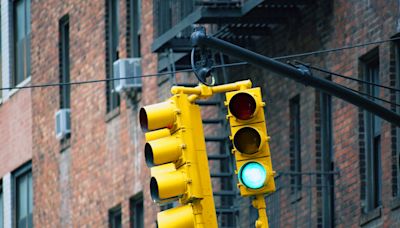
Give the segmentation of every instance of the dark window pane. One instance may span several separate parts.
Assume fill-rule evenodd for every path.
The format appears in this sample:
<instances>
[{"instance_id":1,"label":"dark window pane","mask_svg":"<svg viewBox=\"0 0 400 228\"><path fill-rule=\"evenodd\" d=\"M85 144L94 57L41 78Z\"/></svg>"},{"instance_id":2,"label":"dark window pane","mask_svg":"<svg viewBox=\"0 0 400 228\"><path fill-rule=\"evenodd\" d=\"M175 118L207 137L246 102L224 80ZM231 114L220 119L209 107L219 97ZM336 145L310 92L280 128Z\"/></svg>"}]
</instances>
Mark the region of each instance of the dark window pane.
<instances>
[{"instance_id":1,"label":"dark window pane","mask_svg":"<svg viewBox=\"0 0 400 228\"><path fill-rule=\"evenodd\" d=\"M366 174L365 172L366 180L366 205L363 212L368 212L380 206L381 202L382 175L381 166L381 122L380 118L368 112L364 112L365 142ZM378 84L380 83L379 76L379 64L378 60L374 60L369 62L365 65L365 74L364 78L366 81ZM367 85L365 92L372 96L379 97L380 93L379 87L371 85ZM379 102L375 100L375 102ZM373 98L370 99L374 100Z\"/></svg>"},{"instance_id":2,"label":"dark window pane","mask_svg":"<svg viewBox=\"0 0 400 228\"><path fill-rule=\"evenodd\" d=\"M60 55L60 82L63 83L69 83L70 81L70 76L69 53L69 23L68 16L64 17L60 20ZM60 108L62 109L66 108L70 108L70 86L68 85L64 85L60 86Z\"/></svg>"},{"instance_id":3,"label":"dark window pane","mask_svg":"<svg viewBox=\"0 0 400 228\"><path fill-rule=\"evenodd\" d=\"M3 228L4 221L3 216L3 197L2 186L0 186L0 228Z\"/></svg>"},{"instance_id":4,"label":"dark window pane","mask_svg":"<svg viewBox=\"0 0 400 228\"><path fill-rule=\"evenodd\" d=\"M14 25L13 29L14 33L13 40L14 38L14 71L13 84L16 85L21 82L25 79L30 75L30 29L30 0L21 0L17 1L14 1L14 9L13 13L14 17Z\"/></svg>"},{"instance_id":5,"label":"dark window pane","mask_svg":"<svg viewBox=\"0 0 400 228\"><path fill-rule=\"evenodd\" d=\"M108 0L106 3L107 12L106 19L106 78L113 78L113 62L119 58L118 47L119 49L119 0ZM107 112L111 111L119 106L120 102L119 94L114 91L114 81L107 81L106 86Z\"/></svg>"},{"instance_id":6,"label":"dark window pane","mask_svg":"<svg viewBox=\"0 0 400 228\"><path fill-rule=\"evenodd\" d=\"M400 196L400 127L397 127L396 130L396 156L396 165L395 163L397 174L397 183L396 188L397 186L396 192L396 196ZM399 89L400 89L400 44L399 42L397 48L396 61L397 69L396 74L397 72L396 81L396 88ZM400 104L400 93L396 93L396 103L399 104ZM400 108L398 105L397 107L397 113L399 113L400 115Z\"/></svg>"},{"instance_id":7,"label":"dark window pane","mask_svg":"<svg viewBox=\"0 0 400 228\"><path fill-rule=\"evenodd\" d=\"M116 208L114 208L109 211L109 227L112 228L122 228L122 216L121 207L119 206Z\"/></svg>"},{"instance_id":8,"label":"dark window pane","mask_svg":"<svg viewBox=\"0 0 400 228\"><path fill-rule=\"evenodd\" d=\"M141 21L141 0L129 0L129 25L130 31L129 29L130 54L129 52L130 57L141 57L140 46Z\"/></svg>"},{"instance_id":9,"label":"dark window pane","mask_svg":"<svg viewBox=\"0 0 400 228\"><path fill-rule=\"evenodd\" d=\"M143 203L143 199L141 195L140 196L132 198L130 201L130 218L131 228L144 228L144 220Z\"/></svg>"},{"instance_id":10,"label":"dark window pane","mask_svg":"<svg viewBox=\"0 0 400 228\"><path fill-rule=\"evenodd\" d=\"M334 227L334 181L333 174L330 174L330 172L334 171L334 157L333 153L332 130L332 107L331 96L322 92L320 97L321 129L321 170L323 174L321 177L322 179L322 223L323 227Z\"/></svg>"},{"instance_id":11,"label":"dark window pane","mask_svg":"<svg viewBox=\"0 0 400 228\"><path fill-rule=\"evenodd\" d=\"M2 32L2 27L0 22L0 87L3 87L2 80L2 44L1 46L2 40L1 36ZM0 100L2 97L2 91L0 91ZM0 13L1 11L1 3L0 5ZM0 228L2 228L1 225ZM1 12L0 14L1 16Z\"/></svg>"},{"instance_id":12,"label":"dark window pane","mask_svg":"<svg viewBox=\"0 0 400 228\"><path fill-rule=\"evenodd\" d=\"M300 174L301 170L301 152L300 145L301 147L300 140L300 106L299 95L290 100L290 170L295 173L292 174L290 179L291 185L291 190L292 194L296 193L297 191L301 190L301 178L302 178Z\"/></svg>"},{"instance_id":13,"label":"dark window pane","mask_svg":"<svg viewBox=\"0 0 400 228\"><path fill-rule=\"evenodd\" d=\"M29 171L17 176L15 180L16 204L16 220L17 228L29 228L33 227L32 219L33 203L32 173Z\"/></svg>"}]
</instances>

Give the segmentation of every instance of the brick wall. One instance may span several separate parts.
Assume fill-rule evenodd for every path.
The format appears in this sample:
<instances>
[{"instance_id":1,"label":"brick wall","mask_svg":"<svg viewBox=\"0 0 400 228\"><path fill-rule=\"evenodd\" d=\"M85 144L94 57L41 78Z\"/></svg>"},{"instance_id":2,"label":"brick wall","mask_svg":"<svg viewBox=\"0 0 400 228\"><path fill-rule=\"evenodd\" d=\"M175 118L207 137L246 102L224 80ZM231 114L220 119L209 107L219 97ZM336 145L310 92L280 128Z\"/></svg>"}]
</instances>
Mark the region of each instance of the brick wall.
<instances>
[{"instance_id":1,"label":"brick wall","mask_svg":"<svg viewBox=\"0 0 400 228\"><path fill-rule=\"evenodd\" d=\"M246 47L272 57L345 46L390 38L398 32L396 19L398 3L394 1L390 2L372 1L327 1L318 3L308 12L303 12L300 19L292 25L272 33L273 35L258 40L254 38L254 43ZM232 80L251 78L256 86L262 87L266 104L266 113L268 130L271 137L270 145L274 168L278 171L289 171L289 99L298 94L300 95L301 137L302 172L317 171L319 155L319 117L316 113L319 108L319 93L314 89L270 73L266 71L249 66L238 70L231 70ZM340 227L358 227L362 219L361 208L361 197L360 193L365 190L361 187L362 170L359 165L361 156L359 124L359 109L353 105L333 97L333 128L334 158L335 168L340 171L340 176L335 176L335 223ZM359 59L371 50L378 47L379 51L381 84L390 86L390 68L393 75L393 49L390 42L372 45L359 48L309 56L296 59L342 74L357 78L361 76ZM394 163L393 152L391 125L387 121L382 121L382 184L383 215L379 218L366 223L365 227L376 226L395 226L398 222L398 211L393 209L390 202L395 199L392 195L392 172ZM303 191L302 198L296 204L281 197L280 202L281 211L280 224L283 227L304 227L310 224L317 226L317 213L320 208L321 200L313 187L311 191L312 203L311 217L308 214L310 209L308 205L310 195ZM334 81L354 89L359 89L358 84L344 79L332 76ZM390 93L381 89L381 97L390 101ZM284 188L279 194L286 196L290 194ZM303 175L303 184L307 183L310 177ZM313 73L319 76L329 76L317 72ZM311 222L307 218L312 218Z\"/></svg>"},{"instance_id":2,"label":"brick wall","mask_svg":"<svg viewBox=\"0 0 400 228\"><path fill-rule=\"evenodd\" d=\"M95 227L106 227L108 223L108 210L120 204L122 208L123 226L129 226L129 198L144 191L145 227L154 227L155 215L158 209L149 196L149 170L143 162L143 136L137 119L138 109L143 105L151 104L166 99L169 85L159 86L157 77L143 78L142 94L137 95L135 102L129 103L123 97L118 115L111 119L106 117L105 83L73 86L71 90L71 107L72 131L70 147L62 152L54 133L54 116L59 104L58 88L33 89L32 93L33 155L34 195L35 204L34 221L36 227L84 226ZM292 20L288 26L277 28L269 37L257 37L242 43L251 49L269 56L278 56L343 46L388 38L397 33L397 3L381 1L318 1L313 8L303 12L300 20ZM68 12L70 20L70 51L71 81L105 79L105 1L71 1L67 3L53 0L32 1L32 84L55 82L59 81L58 56L58 20ZM230 81L252 78L254 85L262 88L266 105L267 124L274 167L278 172L289 171L289 99L299 94L300 98L302 172L315 171L321 166L317 163L319 158L318 104L319 91L270 73L253 65L228 70ZM333 97L333 114L334 162L341 175L335 177L335 223L340 227L358 227L361 219L361 184L359 132L359 108ZM356 49L304 57L298 59L353 77L359 77L359 58L379 45L382 84L389 85L391 47L389 42ZM294 202L289 198L281 198L279 205L281 209L280 227L293 227L318 226L318 206L321 202L315 187L308 191L303 191L300 200ZM383 206L383 216L366 225L395 226L399 220L399 211L391 209L392 193L392 133L390 124L383 122L382 128ZM150 51L154 35L152 1L142 1L142 56L143 74L157 73L157 56ZM120 0L120 57L126 57L126 0ZM358 84L333 77L335 82L358 89ZM249 199L239 202L243 205L242 216L249 215ZM303 175L303 183L316 183L316 177ZM214 110L206 110L203 117L210 117ZM284 188L280 194L289 195L289 188ZM388 99L390 93L382 93L382 97ZM248 225L249 219L242 219L242 224Z\"/></svg>"},{"instance_id":3,"label":"brick wall","mask_svg":"<svg viewBox=\"0 0 400 228\"><path fill-rule=\"evenodd\" d=\"M0 136L0 177L4 176L6 173L11 172L27 161L31 159L32 155L32 118L31 120L32 113L31 98L30 100L31 90L21 90L18 91L4 103L0 105L0 127L1 131Z\"/></svg>"},{"instance_id":4,"label":"brick wall","mask_svg":"<svg viewBox=\"0 0 400 228\"><path fill-rule=\"evenodd\" d=\"M138 127L138 110L142 103L152 103L156 93L156 78L143 79L143 91L146 95L141 98L140 93L132 104L123 99L118 113L114 118L106 117L105 82L71 87L71 117L72 131L69 148L61 152L60 142L55 138L54 125L54 115L59 107L59 89L54 87L32 91L33 109L33 153L34 196L35 204L34 222L37 227L83 226L94 227L108 227L108 210L121 204L124 228L129 226L129 199L142 191L144 192L145 227L154 227L156 207L151 201L149 193L149 171L145 165L142 152L143 136ZM35 84L59 81L58 46L58 20L66 14L69 14L70 29L70 81L80 81L105 78L105 1L75 1L63 2L52 0L32 2L32 80ZM143 1L142 52L143 74L156 73L156 57L150 53L150 46L153 35L151 1ZM120 57L127 57L126 35L127 29L126 0L120 0L120 40Z\"/></svg>"}]
</instances>

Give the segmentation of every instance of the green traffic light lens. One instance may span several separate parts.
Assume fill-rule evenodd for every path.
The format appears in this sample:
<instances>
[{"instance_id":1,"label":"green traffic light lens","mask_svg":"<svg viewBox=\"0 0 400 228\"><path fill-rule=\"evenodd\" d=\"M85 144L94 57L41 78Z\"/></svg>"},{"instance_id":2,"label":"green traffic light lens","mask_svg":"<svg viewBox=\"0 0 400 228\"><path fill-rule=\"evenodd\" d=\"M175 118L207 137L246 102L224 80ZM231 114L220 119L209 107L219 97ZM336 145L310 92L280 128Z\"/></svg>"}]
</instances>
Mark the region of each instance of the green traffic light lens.
<instances>
[{"instance_id":1,"label":"green traffic light lens","mask_svg":"<svg viewBox=\"0 0 400 228\"><path fill-rule=\"evenodd\" d=\"M261 144L261 137L258 131L255 129L251 127L244 127L240 129L239 129L234 136L233 141L233 143L236 149L241 153L248 154L252 154L257 153L259 149Z\"/></svg>"},{"instance_id":2,"label":"green traffic light lens","mask_svg":"<svg viewBox=\"0 0 400 228\"><path fill-rule=\"evenodd\" d=\"M267 172L263 165L259 163L255 162L249 162L242 166L238 174L240 182L248 188L253 189L258 189L262 187L263 187L267 177Z\"/></svg>"}]
</instances>

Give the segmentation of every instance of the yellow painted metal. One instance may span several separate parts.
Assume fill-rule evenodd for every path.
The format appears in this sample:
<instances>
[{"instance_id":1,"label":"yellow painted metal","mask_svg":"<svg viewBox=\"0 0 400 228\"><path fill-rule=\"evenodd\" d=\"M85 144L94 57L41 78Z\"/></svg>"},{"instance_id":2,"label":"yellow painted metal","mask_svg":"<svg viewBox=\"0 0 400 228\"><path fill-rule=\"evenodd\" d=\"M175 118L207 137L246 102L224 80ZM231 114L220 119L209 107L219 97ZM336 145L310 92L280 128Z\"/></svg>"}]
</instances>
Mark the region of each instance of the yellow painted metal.
<instances>
[{"instance_id":1,"label":"yellow painted metal","mask_svg":"<svg viewBox=\"0 0 400 228\"><path fill-rule=\"evenodd\" d=\"M153 176L152 177L150 182L151 194L153 198L157 201L159 200L163 200L171 198L180 196L186 193L187 186L187 178L185 173L179 170L168 172L160 172Z\"/></svg>"},{"instance_id":2,"label":"yellow painted metal","mask_svg":"<svg viewBox=\"0 0 400 228\"><path fill-rule=\"evenodd\" d=\"M266 205L264 195L260 194L258 194L252 202L253 208L254 206L257 210L258 209L259 218L256 220L255 225L256 228L267 228L269 227L268 222L268 220L266 212Z\"/></svg>"},{"instance_id":3,"label":"yellow painted metal","mask_svg":"<svg viewBox=\"0 0 400 228\"><path fill-rule=\"evenodd\" d=\"M245 81L240 81L233 83L215 86L209 87L203 84L199 84L197 87L191 88L180 86L173 86L171 89L171 93L174 94L188 94L193 96L189 96L189 100L192 102L197 99L200 98L204 99L205 98L211 97L213 94L239 90L242 90L251 88L252 84L250 80L243 80Z\"/></svg>"},{"instance_id":4,"label":"yellow painted metal","mask_svg":"<svg viewBox=\"0 0 400 228\"><path fill-rule=\"evenodd\" d=\"M150 141L147 142L145 146L145 157L147 164L158 165L176 161L180 158L182 154L182 149L185 148L181 138L176 136L168 136L170 137L165 137Z\"/></svg>"},{"instance_id":5,"label":"yellow painted metal","mask_svg":"<svg viewBox=\"0 0 400 228\"><path fill-rule=\"evenodd\" d=\"M162 165L151 167L150 172L151 172L151 176L156 176L160 174L162 174L166 172L171 172L176 171L176 169L175 164L171 163L167 163Z\"/></svg>"},{"instance_id":6,"label":"yellow painted metal","mask_svg":"<svg viewBox=\"0 0 400 228\"><path fill-rule=\"evenodd\" d=\"M157 139L164 137L167 137L171 135L170 129L164 128L165 129L154 130L156 131L151 131L146 133L145 136L146 141L149 141Z\"/></svg>"},{"instance_id":7,"label":"yellow painted metal","mask_svg":"<svg viewBox=\"0 0 400 228\"><path fill-rule=\"evenodd\" d=\"M144 107L141 112L140 116L142 128L155 131L146 133L146 138L147 142L145 148L146 159L149 166L156 165L150 169L152 177L150 182L151 194L153 199L159 202L166 202L178 198L181 205L186 205L181 207L159 213L158 218L158 223L159 227L191 227L192 221L195 227L208 227L212 228L217 227L217 222L212 190L202 123L199 106L189 100L189 95L182 92L171 97L168 101ZM201 94L210 90L203 88ZM189 87L185 92L193 92Z\"/></svg>"},{"instance_id":8,"label":"yellow painted metal","mask_svg":"<svg viewBox=\"0 0 400 228\"><path fill-rule=\"evenodd\" d=\"M146 106L141 109L139 115L141 125L143 130L147 131L148 130L154 130L158 129L167 128L172 129L174 126L178 110L177 110L173 100L167 100L167 101L160 103L155 104Z\"/></svg>"},{"instance_id":9,"label":"yellow painted metal","mask_svg":"<svg viewBox=\"0 0 400 228\"><path fill-rule=\"evenodd\" d=\"M258 88L246 89L226 93L226 99L225 104L228 109L227 120L228 118L231 128L231 134L230 138L233 142L233 148L232 152L234 153L236 162L236 174L242 167L242 166L249 162L256 162L264 166L264 167L267 172L267 177L265 183L261 188L255 189L248 188L239 182L238 186L241 196L249 196L270 193L275 191L275 182L273 177L274 173L272 166L269 144L269 138L266 126L264 112L263 108L265 104L262 100L261 89L257 87ZM251 95L247 97L252 98L255 102L256 107L254 109L254 113L246 120L242 120L235 117L230 109L232 107L231 102L237 102L234 97L241 94Z\"/></svg>"},{"instance_id":10,"label":"yellow painted metal","mask_svg":"<svg viewBox=\"0 0 400 228\"><path fill-rule=\"evenodd\" d=\"M262 102L262 98L261 91L259 87L256 88L248 89L237 91L226 93L226 100L225 104L228 108L228 113L227 118L229 119L231 127L236 126L260 122L265 122L264 111L263 109L266 103ZM234 96L236 96L243 93L243 94L251 95L249 96L252 97L256 103L256 107L254 112L252 118L247 120L242 120L237 118L232 114L230 109L229 108L230 102Z\"/></svg>"},{"instance_id":11,"label":"yellow painted metal","mask_svg":"<svg viewBox=\"0 0 400 228\"><path fill-rule=\"evenodd\" d=\"M238 182L238 187L242 196L257 196L253 203L259 212L259 218L255 225L260 228L268 227L265 202L263 195L275 191L274 173L272 166L268 141L269 137L266 129L262 98L260 88L251 88L252 84L250 80L247 80L223 85L210 87L200 84L194 88L175 86L171 88L172 97L165 102L144 107L139 114L143 130L156 130L146 133L147 149L151 162L155 166L151 168L151 187L152 197L160 202L164 202L178 198L181 206L158 213L158 226L162 228L177 227L203 227L212 228L217 227L217 223L207 156L205 149L204 135L199 106L194 104L196 100L210 97L216 93L228 92L225 104L228 108L227 118L231 126L231 139L234 140L236 134L238 140L242 137L243 142L237 141L232 151L235 155L237 171L248 162L256 162L264 166L267 173L266 181L262 187L257 189L250 189ZM232 115L229 110L229 103L235 95L243 93L252 97L256 104L253 115L248 120L241 120ZM245 132L250 132L250 136L246 136Z\"/></svg>"},{"instance_id":12,"label":"yellow painted metal","mask_svg":"<svg viewBox=\"0 0 400 228\"><path fill-rule=\"evenodd\" d=\"M256 162L262 165L266 170L267 176L263 186L261 188L255 189L247 188L244 184L240 182L240 178L237 179L239 179L239 183L237 185L240 190L241 195L244 196L249 196L261 194L270 193L275 191L275 184L274 177L275 173L272 169L272 166L269 160L264 157L259 157L261 158L250 159L248 160L236 161L236 166L239 167L237 172L239 172L240 168L242 167L249 162Z\"/></svg>"},{"instance_id":13,"label":"yellow painted metal","mask_svg":"<svg viewBox=\"0 0 400 228\"><path fill-rule=\"evenodd\" d=\"M193 209L191 204L187 204L189 205L180 206L176 208L169 209L158 213L157 218L158 227L161 228L192 228L196 227L195 224L195 217Z\"/></svg>"}]
</instances>

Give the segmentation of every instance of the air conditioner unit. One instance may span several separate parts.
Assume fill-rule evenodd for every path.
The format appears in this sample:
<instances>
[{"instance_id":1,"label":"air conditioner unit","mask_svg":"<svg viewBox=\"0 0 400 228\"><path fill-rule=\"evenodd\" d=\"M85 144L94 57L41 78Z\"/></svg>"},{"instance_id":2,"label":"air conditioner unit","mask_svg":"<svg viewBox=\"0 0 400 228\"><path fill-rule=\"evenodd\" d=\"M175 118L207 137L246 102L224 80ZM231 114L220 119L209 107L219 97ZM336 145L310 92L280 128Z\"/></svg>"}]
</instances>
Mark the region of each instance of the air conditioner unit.
<instances>
[{"instance_id":1,"label":"air conditioner unit","mask_svg":"<svg viewBox=\"0 0 400 228\"><path fill-rule=\"evenodd\" d=\"M119 59L113 63L114 80L114 88L116 92L120 93L120 92L133 89L140 90L142 86L141 73L142 75L141 62L141 58L128 58L124 59Z\"/></svg>"},{"instance_id":2,"label":"air conditioner unit","mask_svg":"<svg viewBox=\"0 0 400 228\"><path fill-rule=\"evenodd\" d=\"M56 138L59 140L63 139L68 135L71 133L71 128L70 113L70 109L61 109L57 111L55 116L56 122L55 131L56 129Z\"/></svg>"}]
</instances>

